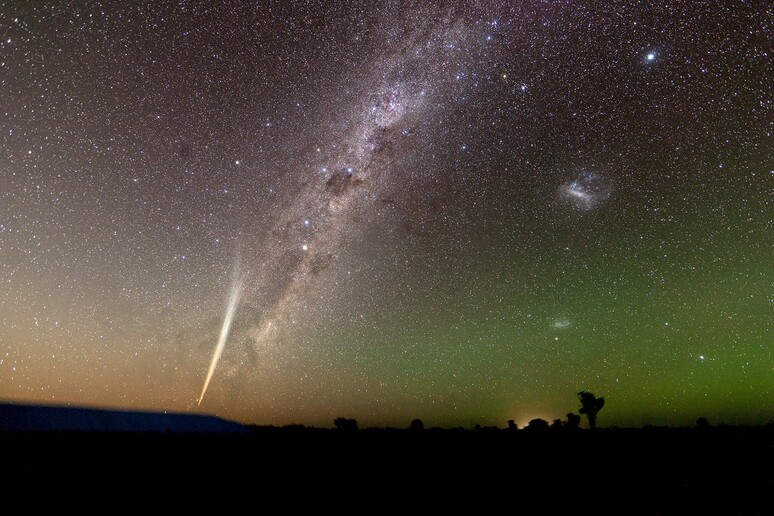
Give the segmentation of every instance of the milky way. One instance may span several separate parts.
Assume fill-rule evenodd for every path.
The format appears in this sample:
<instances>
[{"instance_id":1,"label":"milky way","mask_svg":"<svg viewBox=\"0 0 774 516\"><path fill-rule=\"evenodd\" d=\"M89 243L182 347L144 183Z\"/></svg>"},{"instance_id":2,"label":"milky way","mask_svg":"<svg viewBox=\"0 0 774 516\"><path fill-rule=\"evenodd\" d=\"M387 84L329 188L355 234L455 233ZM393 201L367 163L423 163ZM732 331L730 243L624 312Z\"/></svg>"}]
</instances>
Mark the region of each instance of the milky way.
<instances>
[{"instance_id":1,"label":"milky way","mask_svg":"<svg viewBox=\"0 0 774 516\"><path fill-rule=\"evenodd\" d=\"M351 222L354 212L379 210L392 186L411 182L400 168L401 162L412 163L412 134L439 123L439 109L460 109L448 100L452 91L457 93L467 88L458 84L460 71L474 65L476 56L487 50L481 46L478 18L465 15L465 11L419 6L406 21L396 24L394 14L376 21L371 37L385 42L376 62L370 63L355 81L347 79L347 87L359 90L358 99L346 108L343 116L328 123L339 129L330 143L315 148L293 174L294 192L285 200L268 237L261 236L253 242L259 250L251 260L253 273L246 297L260 299L260 305L248 318L258 323L247 325L243 331L258 350L275 344L288 320L302 312L305 296L315 295L315 277L330 266L337 267L342 245L356 244L360 228ZM403 200L411 197L411 192L403 191L396 195Z\"/></svg>"},{"instance_id":2,"label":"milky way","mask_svg":"<svg viewBox=\"0 0 774 516\"><path fill-rule=\"evenodd\" d=\"M0 399L202 413L249 423L331 425L336 417L354 418L363 426L405 426L418 417L428 426L521 425L538 416L550 421L578 408L576 393L586 389L607 400L598 425L693 424L699 416L714 422L766 422L774 417L772 287L774 168L771 160L774 99L771 59L773 13L764 2L669 2L365 2L3 3L0 13Z\"/></svg>"},{"instance_id":3,"label":"milky way","mask_svg":"<svg viewBox=\"0 0 774 516\"><path fill-rule=\"evenodd\" d=\"M314 287L313 278L319 269L334 265L344 239L356 238L359 229L348 222L354 210L372 210L378 207L391 184L407 183L407 178L397 169L396 162L411 160L410 136L417 126L437 123L437 109L444 105L446 92L453 83L444 70L453 61L457 67L470 66L468 54L475 50L474 29L465 17L449 9L422 8L410 18L417 24L401 24L399 34L390 34L395 28L380 19L371 37L388 42L379 52L379 61L368 66L361 79L349 85L361 91L362 101L355 102L334 126L344 128L325 149L317 148L313 167L300 167L295 178L300 184L280 213L279 220L272 230L273 241L269 247L269 256L256 264L260 276L269 276L269 280L253 282L250 291L259 295L266 283L280 277L278 293L271 295L262 322L251 330L256 345L262 345L279 326L278 320L287 312L296 309L301 297ZM411 192L400 192L401 197L409 196Z\"/></svg>"}]
</instances>

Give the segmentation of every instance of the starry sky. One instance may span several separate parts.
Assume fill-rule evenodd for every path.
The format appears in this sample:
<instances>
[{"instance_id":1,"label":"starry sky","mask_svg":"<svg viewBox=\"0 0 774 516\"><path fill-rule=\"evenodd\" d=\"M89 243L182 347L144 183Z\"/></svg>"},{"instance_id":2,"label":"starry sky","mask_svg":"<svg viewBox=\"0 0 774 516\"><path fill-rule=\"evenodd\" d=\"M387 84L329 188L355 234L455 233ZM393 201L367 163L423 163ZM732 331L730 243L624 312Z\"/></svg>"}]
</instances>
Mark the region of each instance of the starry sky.
<instances>
[{"instance_id":1,"label":"starry sky","mask_svg":"<svg viewBox=\"0 0 774 516\"><path fill-rule=\"evenodd\" d=\"M597 426L693 425L698 417L726 424L765 424L774 418L774 6L761 1L347 1L0 2L0 400L208 414L250 424L333 427L334 417L354 418L361 427L407 427L414 417L439 427L525 425L535 417L553 421L579 409L577 393L586 389L607 400Z\"/></svg>"}]
</instances>

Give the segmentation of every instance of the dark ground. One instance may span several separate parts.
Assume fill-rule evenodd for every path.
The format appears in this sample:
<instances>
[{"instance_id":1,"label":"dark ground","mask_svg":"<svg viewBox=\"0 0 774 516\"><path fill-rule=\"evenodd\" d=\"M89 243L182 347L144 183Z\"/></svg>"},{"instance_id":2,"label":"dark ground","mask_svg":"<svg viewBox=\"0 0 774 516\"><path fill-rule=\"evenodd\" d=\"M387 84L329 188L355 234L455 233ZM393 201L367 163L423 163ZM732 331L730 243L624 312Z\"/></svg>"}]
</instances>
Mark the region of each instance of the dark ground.
<instances>
[{"instance_id":1,"label":"dark ground","mask_svg":"<svg viewBox=\"0 0 774 516\"><path fill-rule=\"evenodd\" d=\"M24 500L28 510L54 502L58 508L116 507L195 508L217 507L219 513L230 506L245 512L337 512L366 514L419 513L598 514L774 514L774 426L759 427L661 428L576 430L420 430L363 429L351 431L297 427L254 427L248 434L76 432L0 432L4 476L2 488L6 500Z\"/></svg>"}]
</instances>

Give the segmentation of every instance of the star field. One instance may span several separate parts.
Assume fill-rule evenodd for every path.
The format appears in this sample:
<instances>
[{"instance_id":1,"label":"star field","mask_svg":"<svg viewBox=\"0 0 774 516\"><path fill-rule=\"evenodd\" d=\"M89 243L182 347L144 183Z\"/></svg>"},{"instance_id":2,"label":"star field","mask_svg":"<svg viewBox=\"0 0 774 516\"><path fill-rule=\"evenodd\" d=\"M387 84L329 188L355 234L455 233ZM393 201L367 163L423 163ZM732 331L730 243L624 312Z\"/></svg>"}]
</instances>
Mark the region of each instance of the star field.
<instances>
[{"instance_id":1,"label":"star field","mask_svg":"<svg viewBox=\"0 0 774 516\"><path fill-rule=\"evenodd\" d=\"M550 421L577 410L577 391L588 390L606 399L599 426L693 425L698 417L731 424L762 424L774 419L774 72L774 10L765 2L504 2L346 2L0 2L0 399L15 401L206 413L246 423L332 426L335 417L355 418L361 426L405 426L418 417L428 426L523 425L537 416Z\"/></svg>"}]
</instances>

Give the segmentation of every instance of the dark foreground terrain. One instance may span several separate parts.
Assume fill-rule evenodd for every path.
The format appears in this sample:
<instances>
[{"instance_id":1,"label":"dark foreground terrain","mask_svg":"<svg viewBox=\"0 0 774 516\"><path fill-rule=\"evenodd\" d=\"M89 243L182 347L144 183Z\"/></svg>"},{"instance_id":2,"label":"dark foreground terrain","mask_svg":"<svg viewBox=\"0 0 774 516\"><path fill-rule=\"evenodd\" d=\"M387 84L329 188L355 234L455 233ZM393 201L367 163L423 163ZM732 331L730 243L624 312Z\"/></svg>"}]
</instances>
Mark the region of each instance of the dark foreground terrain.
<instances>
[{"instance_id":1,"label":"dark foreground terrain","mask_svg":"<svg viewBox=\"0 0 774 516\"><path fill-rule=\"evenodd\" d=\"M332 429L256 427L246 433L82 432L1 432L3 490L6 500L23 500L27 510L55 502L58 507L102 508L105 512L134 505L155 512L160 508L218 507L220 512L232 506L246 512L330 512L380 514L428 512L542 514L774 514L774 427L657 428L577 430L448 430Z\"/></svg>"}]
</instances>

